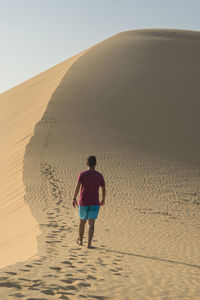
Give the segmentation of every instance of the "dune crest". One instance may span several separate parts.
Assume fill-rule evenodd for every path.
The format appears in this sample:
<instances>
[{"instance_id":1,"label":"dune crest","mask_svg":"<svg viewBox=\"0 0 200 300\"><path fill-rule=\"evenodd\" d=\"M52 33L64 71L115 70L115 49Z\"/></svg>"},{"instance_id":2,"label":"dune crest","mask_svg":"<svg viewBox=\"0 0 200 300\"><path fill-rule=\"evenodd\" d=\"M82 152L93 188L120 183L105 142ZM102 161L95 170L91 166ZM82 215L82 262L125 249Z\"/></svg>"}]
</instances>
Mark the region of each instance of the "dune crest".
<instances>
[{"instance_id":1,"label":"dune crest","mask_svg":"<svg viewBox=\"0 0 200 300\"><path fill-rule=\"evenodd\" d=\"M1 137L0 146L1 150L0 165L0 189L1 193L0 204L0 238L1 242L0 247L0 267L4 266L20 260L24 260L37 253L37 246L36 235L40 233L37 223L30 213L28 206L24 201L24 187L22 179L24 154L26 145L30 139L34 131L35 123L40 120L45 110L51 95L59 84L63 76L80 55L74 57L54 67L5 92L0 95L0 131Z\"/></svg>"}]
</instances>

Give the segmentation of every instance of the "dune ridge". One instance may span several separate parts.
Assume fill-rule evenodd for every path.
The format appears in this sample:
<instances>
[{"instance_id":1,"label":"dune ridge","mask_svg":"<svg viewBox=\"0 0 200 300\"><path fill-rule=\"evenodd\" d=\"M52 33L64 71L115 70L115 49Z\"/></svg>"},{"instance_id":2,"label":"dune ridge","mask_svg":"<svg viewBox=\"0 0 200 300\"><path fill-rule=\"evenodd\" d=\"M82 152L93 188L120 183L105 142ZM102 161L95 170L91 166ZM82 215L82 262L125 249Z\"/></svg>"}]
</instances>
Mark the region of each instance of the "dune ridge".
<instances>
[{"instance_id":1,"label":"dune ridge","mask_svg":"<svg viewBox=\"0 0 200 300\"><path fill-rule=\"evenodd\" d=\"M80 55L78 55L38 75L0 95L0 104L1 108L0 115L1 150L0 165L1 178L0 185L1 194L0 207L1 224L0 228L0 238L1 242L0 247L1 251L0 262L1 267L15 262L19 260L24 260L37 253L37 245L36 236L39 232L37 223L30 213L28 206L24 201L24 188L22 179L23 167L23 158L25 151L25 147L33 133L35 124L40 119L53 92L61 79L67 70Z\"/></svg>"},{"instance_id":2,"label":"dune ridge","mask_svg":"<svg viewBox=\"0 0 200 300\"><path fill-rule=\"evenodd\" d=\"M8 266L1 270L0 284L2 296L50 299L146 299L198 299L200 270L199 259L199 218L200 208L199 179L200 175L198 155L199 143L197 136L199 125L198 113L199 105L198 69L200 40L200 32L152 29L123 32L94 46L86 51L59 77L59 84L55 85L51 98L46 105L42 118L37 120L33 134L26 144L23 163L23 181L25 189L25 200L38 224L41 232L38 238L38 257ZM96 248L93 252L75 244L78 227L78 212L72 208L71 202L79 172L86 168L85 161L89 154L96 154L98 161L97 169L104 174L108 191L106 206L101 208L99 219L96 224L94 244Z\"/></svg>"}]
</instances>

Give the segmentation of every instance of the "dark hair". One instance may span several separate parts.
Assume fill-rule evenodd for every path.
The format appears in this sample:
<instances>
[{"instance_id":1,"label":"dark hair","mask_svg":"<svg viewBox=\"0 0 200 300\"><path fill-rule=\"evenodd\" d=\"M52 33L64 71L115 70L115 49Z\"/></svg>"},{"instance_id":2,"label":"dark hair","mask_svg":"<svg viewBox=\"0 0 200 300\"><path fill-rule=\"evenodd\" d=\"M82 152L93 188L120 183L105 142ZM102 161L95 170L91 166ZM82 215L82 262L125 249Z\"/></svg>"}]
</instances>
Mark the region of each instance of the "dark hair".
<instances>
[{"instance_id":1,"label":"dark hair","mask_svg":"<svg viewBox=\"0 0 200 300\"><path fill-rule=\"evenodd\" d=\"M87 162L90 167L94 167L96 164L96 157L94 156L89 156L87 160Z\"/></svg>"}]
</instances>

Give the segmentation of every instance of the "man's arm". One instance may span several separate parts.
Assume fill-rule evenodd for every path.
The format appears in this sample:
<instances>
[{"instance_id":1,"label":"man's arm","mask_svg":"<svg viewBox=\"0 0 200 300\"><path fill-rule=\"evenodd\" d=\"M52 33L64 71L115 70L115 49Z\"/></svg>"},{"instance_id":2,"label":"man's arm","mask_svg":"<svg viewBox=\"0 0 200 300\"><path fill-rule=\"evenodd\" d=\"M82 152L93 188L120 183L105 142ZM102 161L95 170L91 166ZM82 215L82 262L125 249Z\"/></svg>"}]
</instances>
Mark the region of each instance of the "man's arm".
<instances>
[{"instance_id":1,"label":"man's arm","mask_svg":"<svg viewBox=\"0 0 200 300\"><path fill-rule=\"evenodd\" d=\"M100 205L104 205L105 204L105 200L106 192L105 186L101 186L102 190L102 202L101 200Z\"/></svg>"},{"instance_id":2,"label":"man's arm","mask_svg":"<svg viewBox=\"0 0 200 300\"><path fill-rule=\"evenodd\" d=\"M76 198L79 192L81 184L82 183L78 182L76 187L74 195L72 204L74 207L78 205L77 202Z\"/></svg>"}]
</instances>

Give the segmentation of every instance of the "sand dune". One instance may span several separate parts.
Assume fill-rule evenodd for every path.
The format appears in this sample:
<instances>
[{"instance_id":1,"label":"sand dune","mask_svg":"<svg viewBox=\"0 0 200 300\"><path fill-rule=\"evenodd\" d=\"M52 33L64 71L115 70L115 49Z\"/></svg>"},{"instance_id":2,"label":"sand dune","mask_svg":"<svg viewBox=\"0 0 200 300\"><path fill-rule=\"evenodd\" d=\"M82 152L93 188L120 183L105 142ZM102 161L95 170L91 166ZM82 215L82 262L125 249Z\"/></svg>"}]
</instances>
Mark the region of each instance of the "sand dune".
<instances>
[{"instance_id":1,"label":"sand dune","mask_svg":"<svg viewBox=\"0 0 200 300\"><path fill-rule=\"evenodd\" d=\"M0 242L1 240L0 249L1 253L0 258L0 266L6 265L29 257L37 252L37 245L36 236L39 232L37 223L30 212L28 206L24 201L24 187L22 179L24 154L26 145L29 141L34 129L35 123L41 119L49 100L52 94L60 82L67 70L79 56L78 55L46 71L18 86L0 95L0 132L1 136L0 145L1 150L0 163L0 189L1 193L0 202Z\"/></svg>"},{"instance_id":2,"label":"sand dune","mask_svg":"<svg viewBox=\"0 0 200 300\"><path fill-rule=\"evenodd\" d=\"M1 289L0 294L4 297L25 297L25 299L153 299L198 299L200 293L199 284L200 273L199 252L200 237L199 233L200 223L199 158L200 142L198 136L200 125L198 115L199 107L199 72L200 32L172 30L138 30L124 32L102 42L79 55L35 77L0 96L0 103L3 108L1 117L2 149L1 201L2 215L12 226L3 225L10 233L3 238L1 249L3 254L2 265L24 260L1 269L0 283ZM98 161L97 169L104 174L108 190L106 206L102 208L97 222L94 242L97 249L88 250L75 244L78 226L78 212L72 208L71 203L79 172L86 168L85 161L90 154L96 154ZM40 230L36 245L35 235L38 231L37 224ZM31 258L35 253L38 245L37 258Z\"/></svg>"}]
</instances>

